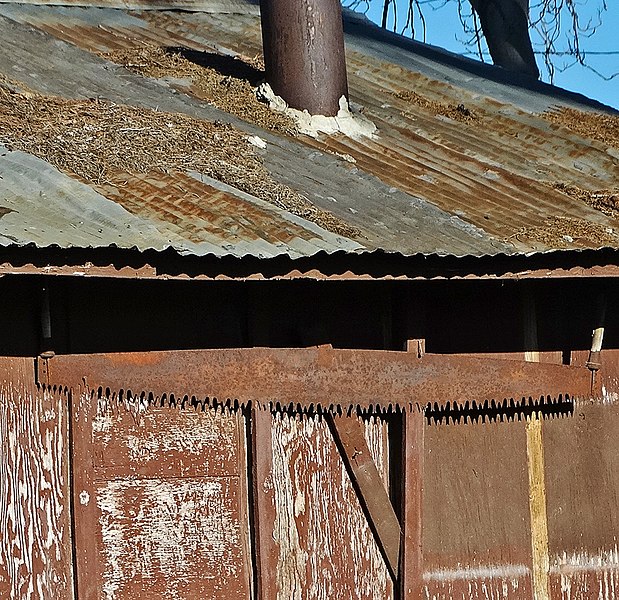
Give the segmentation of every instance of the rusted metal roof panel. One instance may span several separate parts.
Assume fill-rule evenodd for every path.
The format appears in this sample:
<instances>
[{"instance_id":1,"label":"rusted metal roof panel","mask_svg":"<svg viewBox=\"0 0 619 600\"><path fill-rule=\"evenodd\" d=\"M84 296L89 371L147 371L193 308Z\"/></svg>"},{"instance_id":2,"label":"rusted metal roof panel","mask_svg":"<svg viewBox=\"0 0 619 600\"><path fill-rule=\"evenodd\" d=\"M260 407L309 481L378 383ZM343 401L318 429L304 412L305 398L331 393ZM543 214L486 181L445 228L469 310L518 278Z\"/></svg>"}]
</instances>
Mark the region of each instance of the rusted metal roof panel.
<instances>
[{"instance_id":1,"label":"rusted metal roof panel","mask_svg":"<svg viewBox=\"0 0 619 600\"><path fill-rule=\"evenodd\" d=\"M206 13L226 14L245 13L259 15L259 0L98 0L94 1L84 0L0 0L3 3L10 4L14 3L21 4L85 7L97 7L130 10L177 10L198 11Z\"/></svg>"},{"instance_id":2,"label":"rusted metal roof panel","mask_svg":"<svg viewBox=\"0 0 619 600\"><path fill-rule=\"evenodd\" d=\"M539 83L506 82L502 71L388 34L358 18L346 18L348 70L352 99L379 128L376 138L351 139L342 135L290 138L261 129L197 98L191 86L166 78L155 80L132 73L99 57L96 53L134 48L145 43L186 48L198 52L250 57L261 54L260 22L255 11L215 10L194 13L150 11L130 14L122 10L0 4L0 23L6 50L0 58L0 72L43 93L72 97L94 97L211 120L224 119L248 134L265 139L264 164L275 179L304 195L313 204L358 231L358 236L339 236L264 203L269 219L253 210L236 219L240 203L221 194L243 195L232 189L209 193L212 208L153 192L154 188L171 190L167 177L135 177L119 195L109 191L102 195L171 240L176 234L185 245L169 244L185 253L207 254L206 243L216 247L212 253L239 256L312 255L322 250L364 251L380 249L405 255L420 254L482 255L530 253L565 248L619 247L619 221L611 210L606 215L581 199L565 193L562 185L576 185L587 193L619 187L619 152L598 141L586 139L541 117L539 113L558 105L589 111L605 109L591 100ZM63 245L67 241L51 236L47 243ZM234 219L252 223L234 230ZM46 243L24 237L19 242Z\"/></svg>"},{"instance_id":3,"label":"rusted metal roof panel","mask_svg":"<svg viewBox=\"0 0 619 600\"><path fill-rule=\"evenodd\" d=\"M108 184L107 198L89 186L63 174L44 161L23 152L9 152L0 145L0 188L1 194L0 241L4 245L33 243L41 248L53 244L63 247L103 247L136 248L140 250L174 248L179 254L242 256L251 252L267 257L286 254L292 257L315 253L320 250L333 251L340 249L354 250L358 245L291 214L204 176L150 174L142 177L124 178L122 189Z\"/></svg>"}]
</instances>

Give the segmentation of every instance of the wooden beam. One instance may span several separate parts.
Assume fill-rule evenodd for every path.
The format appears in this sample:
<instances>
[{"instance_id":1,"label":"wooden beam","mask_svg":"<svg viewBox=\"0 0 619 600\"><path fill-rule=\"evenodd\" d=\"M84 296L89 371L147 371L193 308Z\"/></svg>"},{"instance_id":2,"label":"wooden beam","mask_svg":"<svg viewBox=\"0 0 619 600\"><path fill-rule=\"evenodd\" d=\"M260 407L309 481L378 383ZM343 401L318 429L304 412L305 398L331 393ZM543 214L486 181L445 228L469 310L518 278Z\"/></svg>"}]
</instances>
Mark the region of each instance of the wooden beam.
<instances>
[{"instance_id":1,"label":"wooden beam","mask_svg":"<svg viewBox=\"0 0 619 600\"><path fill-rule=\"evenodd\" d=\"M424 459L424 416L423 412L415 410L402 413L402 483L401 490L402 522L402 542L399 584L401 600L416 600L422 597L423 577L422 532L423 467Z\"/></svg>"},{"instance_id":2,"label":"wooden beam","mask_svg":"<svg viewBox=\"0 0 619 600\"><path fill-rule=\"evenodd\" d=\"M364 422L354 415L338 417L327 415L327 419L360 502L377 543L393 579L397 579L399 571L401 530L400 525L387 491L366 442Z\"/></svg>"},{"instance_id":3,"label":"wooden beam","mask_svg":"<svg viewBox=\"0 0 619 600\"><path fill-rule=\"evenodd\" d=\"M532 555L532 596L534 600L550 600L550 583L549 579L550 567L547 510L542 422L542 418L534 413L526 423L527 461L529 485L529 501ZM539 363L538 330L535 299L531 290L528 286L524 291L524 339L525 349L524 358L526 362Z\"/></svg>"},{"instance_id":4,"label":"wooden beam","mask_svg":"<svg viewBox=\"0 0 619 600\"><path fill-rule=\"evenodd\" d=\"M271 440L272 418L270 411L266 410L258 410L254 408L251 412L251 463L253 486L253 509L251 526L254 532L255 571L254 575L256 579L254 589L257 600L270 600L277 597L276 581L277 563L279 551L273 538L275 515L275 506L273 486L269 484L272 476L272 444Z\"/></svg>"}]
</instances>

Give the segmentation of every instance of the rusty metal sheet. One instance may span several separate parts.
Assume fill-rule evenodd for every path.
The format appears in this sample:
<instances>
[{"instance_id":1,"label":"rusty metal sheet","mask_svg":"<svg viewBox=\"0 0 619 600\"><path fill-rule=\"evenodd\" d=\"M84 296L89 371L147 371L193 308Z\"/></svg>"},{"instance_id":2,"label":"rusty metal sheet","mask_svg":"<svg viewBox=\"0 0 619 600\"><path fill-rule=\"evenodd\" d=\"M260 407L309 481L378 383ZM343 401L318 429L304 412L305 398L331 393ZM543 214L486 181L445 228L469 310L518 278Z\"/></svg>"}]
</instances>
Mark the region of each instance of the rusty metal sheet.
<instances>
[{"instance_id":1,"label":"rusty metal sheet","mask_svg":"<svg viewBox=\"0 0 619 600\"><path fill-rule=\"evenodd\" d=\"M549 553L551 594L553 599L591 598L609 600L619 595L619 453L616 448L619 437L619 404L613 402L604 404L579 403L573 419L550 420L544 423L544 451L546 459L546 484L547 488Z\"/></svg>"},{"instance_id":2,"label":"rusty metal sheet","mask_svg":"<svg viewBox=\"0 0 619 600\"><path fill-rule=\"evenodd\" d=\"M511 422L461 425L445 424L425 428L425 441L423 499L423 531L424 597L432 599L487 600L498 598L532 598L531 565L531 546L525 422Z\"/></svg>"},{"instance_id":3,"label":"rusty metal sheet","mask_svg":"<svg viewBox=\"0 0 619 600\"><path fill-rule=\"evenodd\" d=\"M514 415L518 415L521 399L523 412L535 412L541 400L563 400L567 393L570 397L590 395L591 375L586 368L458 356L426 354L420 359L414 353L364 350L338 350L327 346L303 349L260 348L57 356L49 360L50 382L76 386L84 376L92 391L101 388L100 394L123 392L139 398L143 394L174 395L177 400L191 393L201 401L208 399L219 403L273 405L324 408L375 407L381 409L398 406L403 409L434 404L458 403L465 409L481 410L484 402L515 399Z\"/></svg>"},{"instance_id":4,"label":"rusty metal sheet","mask_svg":"<svg viewBox=\"0 0 619 600\"><path fill-rule=\"evenodd\" d=\"M393 588L385 563L375 542L326 421L316 416L294 416L278 413L270 416L270 450L271 471L256 483L263 511L271 514L272 530L264 532L270 536L274 554L267 558L273 569L262 574L267 577L266 587L274 595L261 597L268 600L298 598L310 600L329 600L333 598L352 598L381 600L391 598ZM387 479L386 428L380 420L372 419L365 424L366 441L385 484Z\"/></svg>"},{"instance_id":5,"label":"rusty metal sheet","mask_svg":"<svg viewBox=\"0 0 619 600\"><path fill-rule=\"evenodd\" d=\"M249 598L251 565L247 527L248 509L243 425L239 414L190 406L146 406L140 403L99 401L88 393L81 393L72 406L75 520L81 525L76 530L76 549L79 596L91 598L141 598L154 595L164 598Z\"/></svg>"},{"instance_id":6,"label":"rusty metal sheet","mask_svg":"<svg viewBox=\"0 0 619 600\"><path fill-rule=\"evenodd\" d=\"M25 598L43 598L51 600L66 600L73 597L68 448L68 393L37 388L34 381L33 359L1 358L0 363L0 598L8 600L21 600Z\"/></svg>"},{"instance_id":7,"label":"rusty metal sheet","mask_svg":"<svg viewBox=\"0 0 619 600\"><path fill-rule=\"evenodd\" d=\"M211 13L224 15L237 13L259 15L258 1L244 0L19 0L20 4L46 5L118 9L131 10L175 10L198 11L206 14ZM1 3L12 4L18 0L1 0Z\"/></svg>"},{"instance_id":8,"label":"rusty metal sheet","mask_svg":"<svg viewBox=\"0 0 619 600\"><path fill-rule=\"evenodd\" d=\"M364 232L364 246L405 253L494 254L501 252L520 253L551 248L616 246L617 221L578 200L556 190L552 184L569 180L590 191L615 185L619 168L616 156L600 143L580 138L530 112L531 103L545 107L556 102L579 105L559 90L546 89L544 94L497 84L492 91L511 93L512 102L487 97L467 88L459 70L434 58L441 75L460 82L461 86L450 85L432 76L414 71L403 59L419 60L415 53L376 39L368 26L365 31L355 31L354 48L348 55L351 97L379 127L379 138L353 140L340 136L324 136L316 141L308 138L283 139L239 122L239 127L258 132L268 142L264 163L277 179L305 193L310 201ZM135 46L145 42L187 47L197 51L253 56L261 54L259 18L249 14L222 16L151 11L136 17L120 11L73 10L5 5L1 12L15 22L31 24L50 33L45 59L47 65L59 38L91 51ZM73 96L77 88L91 95L132 102L213 117L216 111L172 91L167 83L147 87L136 77L105 64L67 44L56 67L59 74L51 81L41 72L31 84L53 88L63 82ZM462 104L479 118L463 122L435 112L399 97L399 93L414 90L429 102L449 108ZM560 213L563 225L585 223L594 234L560 235L550 239L527 237L526 230L544 225L551 235L558 226L553 220ZM15 44L7 44L15 54L4 68L8 73L16 63L35 63L32 47L43 53L43 39L18 51L16 46L32 32L22 30ZM97 77L70 83L65 63L69 54L84 67L72 71L96 70ZM372 52L365 52L359 39L372 40ZM583 100L580 108L591 108L594 103ZM479 75L475 80L481 85L489 82Z\"/></svg>"},{"instance_id":9,"label":"rusty metal sheet","mask_svg":"<svg viewBox=\"0 0 619 600\"><path fill-rule=\"evenodd\" d=\"M373 175L395 190L408 192L410 208L428 203L441 208L479 237L492 236L497 244L506 242L517 251L543 250L554 247L600 247L605 244L594 237L572 241L529 239L523 229L536 227L557 215L587 222L598 228L598 239L608 227L616 227L616 222L580 201L559 192L548 184L572 180L585 189L596 190L603 186L613 186L619 176L619 164L614 154L601 144L577 137L566 129L554 127L526 107L535 93L521 90L520 102L516 104L480 95L478 89L468 90L416 71L403 61L407 56L401 51L400 61L392 61L397 50L388 44L374 45L371 53L362 46L372 35L370 31L358 32L353 47L347 53L351 99L364 107L364 114L377 124L381 136L375 139L353 139L338 135L300 139L303 143L335 155L350 157L362 171ZM139 40L154 33L175 38L178 44L207 51L215 44L242 56L261 55L261 37L258 19L239 14L224 20L187 18L181 14L149 14L144 16L149 32L133 26L129 35ZM386 248L388 232L382 232L382 242L376 239L373 224L388 222L391 203L366 202L361 196L352 202L338 196L336 205L327 198L324 207L364 231L371 245ZM461 122L399 97L399 93L412 91L436 106L453 107L461 104L478 117ZM399 214L391 229L401 234L400 244L404 244L406 214ZM296 173L290 170L282 176L295 188L300 184ZM574 98L569 99L556 90L556 103L574 104ZM267 164L276 169L280 157L267 153ZM549 107L547 98L538 97L538 105ZM321 206L321 198L316 195L311 200ZM454 79L448 68L444 78ZM53 20L42 27L53 27ZM108 44L119 43L110 37ZM450 242L436 239L437 244ZM417 58L410 52L411 62Z\"/></svg>"}]
</instances>

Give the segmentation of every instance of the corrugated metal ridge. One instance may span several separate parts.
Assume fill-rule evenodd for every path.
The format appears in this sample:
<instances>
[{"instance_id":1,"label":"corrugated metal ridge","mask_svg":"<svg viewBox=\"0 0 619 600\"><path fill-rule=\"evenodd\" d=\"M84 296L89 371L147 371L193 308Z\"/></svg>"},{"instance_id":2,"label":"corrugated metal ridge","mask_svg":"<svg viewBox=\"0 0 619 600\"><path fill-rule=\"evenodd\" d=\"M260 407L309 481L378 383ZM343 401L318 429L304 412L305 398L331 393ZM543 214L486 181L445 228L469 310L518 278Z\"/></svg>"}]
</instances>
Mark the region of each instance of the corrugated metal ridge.
<instances>
[{"instance_id":1,"label":"corrugated metal ridge","mask_svg":"<svg viewBox=\"0 0 619 600\"><path fill-rule=\"evenodd\" d=\"M259 0L254 0L0 0L0 4L24 4L37 5L106 8L129 10L182 10L218 14L259 14Z\"/></svg>"},{"instance_id":2,"label":"corrugated metal ridge","mask_svg":"<svg viewBox=\"0 0 619 600\"><path fill-rule=\"evenodd\" d=\"M393 126L389 135L390 139L382 143L360 143L334 138L329 139L326 143L318 143L319 150L326 150L330 154L347 154L350 148L355 151L360 159L358 165L361 166L362 160L365 161L369 151L373 152L370 156L374 163L375 171L384 173L384 156L385 148L394 152L398 155L398 164L409 163L400 170L399 179L405 176L410 179L410 165L418 166L422 173L414 183L416 190L410 189L411 192L419 191L431 187L435 183L426 181L429 176L424 171L438 172L437 167L441 167L441 179L437 179L438 191L446 197L446 190L450 192L450 197L444 201L449 203L448 209L454 209L454 198L458 199L458 193L466 186L466 195L462 194L468 202L471 208L476 210L480 202L480 195L476 193L470 182L477 178L483 183L485 188L494 193L498 190L505 196L504 190L510 193L516 193L522 202L529 195L521 186L519 181L506 180L505 184L497 178L498 183L493 183L499 174L498 168L496 174L492 169L485 173L481 167L492 165L488 160L487 150L482 150L486 154L481 155L482 151L477 149L478 144L471 145L469 141L466 150L474 150L476 154L480 154L481 158L474 156L469 156L465 159L472 164L472 168L467 175L467 180L463 181L452 173L450 165L454 164L453 156L454 152L452 147L455 129L452 123L412 111L412 116L425 135L424 141L425 147L415 141L413 135L418 135L411 127L411 118L399 116L394 107L388 110L395 112L391 116L392 122L396 121L401 125L397 130ZM420 236L432 237L433 247L428 244L420 245L416 242L417 248L410 243L411 238L415 239L410 230L399 232L400 227L395 227L395 223L401 223L403 218L408 215L410 206L406 205L407 211L401 209L404 201L421 203L422 199L415 196L407 198L398 199L398 204L388 198L387 193L394 193L388 186L388 182L381 179L384 195L386 202L384 203L378 201L379 196L373 193L368 195L363 204L355 191L348 185L342 193L342 197L338 199L339 204L333 204L333 210L338 209L350 221L357 219L363 224L371 226L378 239L378 243L385 243L385 238L388 234L398 238L391 245L387 244L381 246L394 261L399 257L427 257L434 256L471 257L483 255L500 257L513 255L517 253L534 255L546 253L542 250L530 252L531 247L521 247L513 252L504 247L490 248L486 247L482 249L482 240L472 239L468 248L464 243L464 232L462 227L456 228L451 234L453 238L446 235L443 227L435 220L429 219L422 221L418 232L412 232ZM140 32L137 37L142 37L143 30L148 33L148 37L154 37L159 40L166 38L161 36L161 32L170 31L169 39L188 40L193 40L198 47L207 48L206 42L224 41L227 48L238 48L252 50L256 47L258 36L255 30L257 19L246 15L238 15L225 18L217 18L209 22L209 26L213 29L213 33L194 15L184 17L182 13L166 13L172 18L179 21L178 26L183 34L175 35L176 27L158 26L150 24L139 27ZM322 158L316 159L316 165L312 164L314 152L296 148L297 144L293 144L288 141L274 140L270 141L266 159L273 168L277 168L281 177L290 172L291 184L298 183L302 180L297 181L297 169L290 165L307 167L314 179L318 179L316 175L328 169L332 170L335 164L332 159L322 160L326 156L323 152ZM382 80L368 70L368 77L355 76L355 80L359 82L359 88L356 94L362 94L362 100L372 105L373 110L378 111L383 108L379 98L375 93L375 89ZM157 88L149 82L148 86L142 85L135 90L141 97L136 96L138 102L142 102L141 96L147 91L153 95L148 97L149 101L155 102L158 107L161 99L165 100L169 91L163 86ZM110 29L109 24L105 21L106 26L101 35L101 43L110 44L116 43L121 37L133 31L134 24L128 29L119 29L117 33L114 28ZM84 33L83 29L77 25L81 22L82 16L72 26L72 20L64 17L59 13L66 11L48 11L56 15L52 20L56 20L69 30L75 29L74 33L79 32ZM256 248L248 251L244 248L235 248L228 254L233 254L242 259L253 256L258 260L263 260ZM174 104L188 111L195 112L197 104L188 98L183 97ZM309 257L321 257L323 248L316 247L309 249L304 249L303 255ZM131 18L132 22L135 17L131 17L122 11L98 11L102 13L115 13L111 20L115 23L115 19L124 18ZM362 256L364 260L370 260L376 256L372 253L366 253L347 252L343 254L351 257ZM432 132L439 131L443 137L439 144L434 144L431 136L427 135L430 126ZM507 211L502 207L497 212L497 218L504 220L511 218L511 212ZM317 197L312 199L317 205L321 202L331 208L329 197L319 198L315 192ZM37 54L30 49L32 45L28 45L19 62L27 60L30 54ZM468 214L462 214L455 210L447 211L453 213L452 217L455 221L461 218L467 219ZM18 11L10 18L17 18L25 10L13 4L12 10ZM89 14L95 11L88 11L89 16L86 20L94 19L92 25L96 24L101 15ZM107 75L108 79L115 85L118 83L115 68L112 74ZM402 182L398 179L393 188L398 193L402 192ZM487 198L483 201L492 208L496 203L495 198ZM424 205L418 210L431 217L429 208ZM331 185L344 182L343 176L340 180L328 179ZM83 244L72 244L68 247L81 248L91 248ZM62 62L71 62L68 54L62 53ZM522 212L529 218L534 218L535 214L529 213L529 208L525 206L527 210ZM362 166L360 175L355 175L354 179L361 182L364 170ZM63 37L56 31L48 31L56 39ZM480 213L477 217L480 224L486 225L481 219L486 217ZM88 61L91 57L83 56L84 60L90 64L98 61L94 60ZM561 137L553 134L552 141L562 141ZM37 16L45 21L49 20L51 15ZM381 60L391 60L391 54L387 56L381 56ZM379 215L370 214L370 209L380 211ZM40 50L43 60L48 60L45 52ZM123 80L123 95L131 86L125 86ZM75 89L76 83L72 80L70 92ZM336 247L332 253L336 258L339 254ZM563 149L560 158L567 158L566 153ZM345 183L350 184L354 178L347 178ZM446 248L445 252L435 252L439 248ZM73 9L66 9L67 13L78 12ZM598 163L591 159L592 169ZM68 67L59 64L59 71ZM168 246L164 244L159 246L159 249L164 249ZM47 247L53 247L39 244L38 248ZM350 209L348 204L344 205L343 199L350 203ZM437 202L437 198L432 196L431 201ZM437 156L437 146L442 154ZM206 251L204 256L211 256L210 252ZM251 24L251 32L247 28L247 24ZM193 29L189 29L190 26L195 27L196 31L192 33ZM439 239L447 245L439 245ZM155 14L149 13L151 17L159 17ZM582 153L583 149L575 148L578 152ZM62 75L53 78L62 80ZM458 86L462 83L458 81L453 86ZM205 107L200 106L200 115ZM311 190L320 190L318 185ZM604 221L605 217L599 216L600 221ZM133 245L129 243L124 246L129 248ZM296 156L291 153L291 149L295 150ZM371 55L367 62L372 63ZM490 183L486 182L485 174L487 176ZM597 240L591 245L595 248ZM82 89L80 80L78 89ZM350 210L350 215L346 214L346 210ZM134 78L127 77L127 82ZM51 80L47 84L56 83ZM29 15L26 21L31 21ZM217 255L216 250L211 255ZM147 246L142 250L149 250ZM75 56L81 53L74 52ZM91 90L90 86L84 89ZM468 210L468 205L463 207ZM372 248L372 243L367 245ZM18 64L15 60L12 64ZM474 138L474 134L468 137ZM509 175L509 169L505 169ZM219 27L219 31L214 31ZM97 34L102 33L97 30ZM397 66L397 62L392 63ZM109 68L104 65L104 69ZM523 125L519 121L519 126ZM360 208L365 209L360 212ZM359 216L354 216L359 212ZM390 248L394 252L389 252ZM198 21L193 22L194 18ZM111 244L110 248L115 247ZM327 249L326 253L331 252ZM318 152L314 153L318 156ZM217 44L210 44L216 46Z\"/></svg>"},{"instance_id":3,"label":"corrugated metal ridge","mask_svg":"<svg viewBox=\"0 0 619 600\"><path fill-rule=\"evenodd\" d=\"M352 11L344 11L344 23L347 42L357 48L361 42L364 51L377 58L384 58L384 47L389 46L394 50L390 58L396 64L404 65L402 59L408 59L409 68L411 60L421 59L428 62L446 66L454 71L454 75L459 73L468 75L450 81L472 91L480 91L475 86L476 80L483 79L505 88L505 92L509 94L519 89L552 98L553 102L571 105L578 108L604 112L611 114L619 114L619 110L579 93L545 82L511 72L489 63L484 63L431 44L419 41L385 29ZM420 66L416 62L413 68ZM470 75L476 76L472 80Z\"/></svg>"},{"instance_id":4,"label":"corrugated metal ridge","mask_svg":"<svg viewBox=\"0 0 619 600\"><path fill-rule=\"evenodd\" d=\"M233 263L252 262L266 266L270 263L285 262L290 265L305 263L309 264L323 260L349 259L357 261L376 259L383 261L386 266L402 261L417 261L421 264L437 264L453 265L469 263L474 264L525 263L536 261L550 265L560 264L582 265L619 266L619 248L612 247L561 249L515 253L477 254L417 253L408 254L380 249L361 249L350 251L340 249L334 250L320 250L311 255L294 257L283 255L260 257L250 254L239 256L211 253L199 255L184 253L171 246L160 249L151 248L141 249L136 246L130 247L120 246L114 243L104 246L93 247L63 246L53 243L42 247L32 243L18 244L14 243L0 244L0 261L4 260L9 253L14 253L16 257L28 251L33 255L40 252L51 250L57 251L59 255L68 257L75 252L102 256L109 253L112 258L125 256L160 257L168 257L182 262L205 263L210 262Z\"/></svg>"}]
</instances>

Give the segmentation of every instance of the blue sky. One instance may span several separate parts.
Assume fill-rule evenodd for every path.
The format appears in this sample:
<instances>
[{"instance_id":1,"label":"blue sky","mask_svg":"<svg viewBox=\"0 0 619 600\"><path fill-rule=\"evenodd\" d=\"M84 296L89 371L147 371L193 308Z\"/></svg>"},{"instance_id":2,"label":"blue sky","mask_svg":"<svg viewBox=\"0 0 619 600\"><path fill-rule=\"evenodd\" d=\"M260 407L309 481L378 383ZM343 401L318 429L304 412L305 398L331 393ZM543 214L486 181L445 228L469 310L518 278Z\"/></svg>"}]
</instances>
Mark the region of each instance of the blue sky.
<instances>
[{"instance_id":1,"label":"blue sky","mask_svg":"<svg viewBox=\"0 0 619 600\"><path fill-rule=\"evenodd\" d=\"M435 4L444 6L434 9L432 2L421 0L427 25L426 32L426 41L431 44L442 47L457 53L470 54L473 49L463 44L466 37L459 20L457 2L446 0L435 0ZM601 25L593 36L581 39L581 48L588 52L616 52L616 54L588 55L587 60L588 64L606 76L619 72L619 0L607 0L608 10L603 13ZM607 82L587 68L575 65L562 72L556 70L554 77L554 84L564 88L578 92L619 109L619 75ZM372 0L368 2L361 1L355 10L361 11L367 9L367 18L380 23L383 0ZM596 9L602 4L602 0L580 0L579 16L583 22L596 17ZM398 30L404 25L406 13L407 0L396 0L398 4ZM548 73L544 70L542 56L537 57L543 80L549 81ZM418 16L415 22L417 32L416 39L422 39L422 28ZM534 32L532 38L534 47L539 48ZM350 5L353 0L345 0L345 4ZM464 3L465 9L469 8L468 3ZM492 62L487 55L485 61ZM561 66L560 58L556 65ZM533 0L531 4L537 3Z\"/></svg>"}]
</instances>

